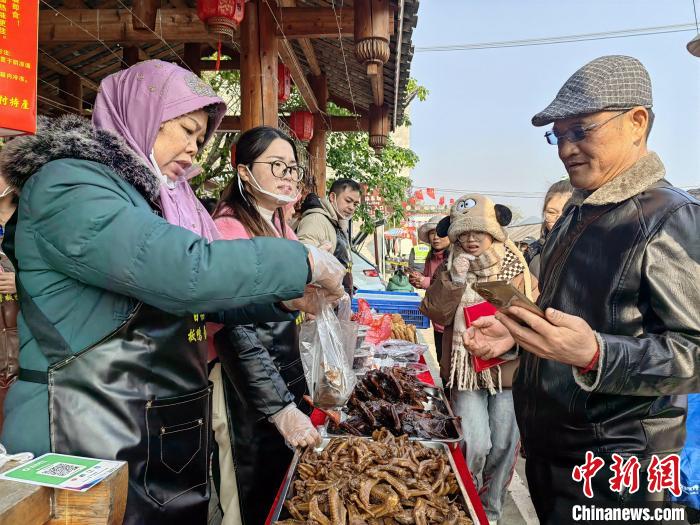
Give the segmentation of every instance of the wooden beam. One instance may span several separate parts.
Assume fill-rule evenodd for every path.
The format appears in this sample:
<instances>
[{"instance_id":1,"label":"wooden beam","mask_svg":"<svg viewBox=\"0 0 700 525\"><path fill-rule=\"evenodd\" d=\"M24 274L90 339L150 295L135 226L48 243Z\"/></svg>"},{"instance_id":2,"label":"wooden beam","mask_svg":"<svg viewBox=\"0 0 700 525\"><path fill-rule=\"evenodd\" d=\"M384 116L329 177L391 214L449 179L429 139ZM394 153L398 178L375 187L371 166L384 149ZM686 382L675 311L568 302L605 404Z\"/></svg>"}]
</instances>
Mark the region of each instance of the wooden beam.
<instances>
[{"instance_id":1,"label":"wooden beam","mask_svg":"<svg viewBox=\"0 0 700 525\"><path fill-rule=\"evenodd\" d=\"M134 14L132 22L134 30L150 31L155 31L157 14L161 3L160 0L134 0L132 10Z\"/></svg>"},{"instance_id":2,"label":"wooden beam","mask_svg":"<svg viewBox=\"0 0 700 525\"><path fill-rule=\"evenodd\" d=\"M241 25L241 126L244 131L253 127L264 125L277 127L278 121L277 79L278 61L278 39L275 35L275 21L265 0L256 0L247 4L245 17Z\"/></svg>"},{"instance_id":3,"label":"wooden beam","mask_svg":"<svg viewBox=\"0 0 700 525\"><path fill-rule=\"evenodd\" d=\"M192 72L199 76L201 72L200 63L201 65L201 51L202 45L198 43L186 43L184 46L184 54L183 58L186 65Z\"/></svg>"},{"instance_id":4,"label":"wooden beam","mask_svg":"<svg viewBox=\"0 0 700 525\"><path fill-rule=\"evenodd\" d=\"M319 7L280 7L276 15L281 27L277 29L279 36L289 38L338 38L339 30L342 37L352 37L354 33L354 13L352 8L335 9L340 16L337 21L333 8Z\"/></svg>"},{"instance_id":5,"label":"wooden beam","mask_svg":"<svg viewBox=\"0 0 700 525\"><path fill-rule=\"evenodd\" d=\"M122 63L122 68L130 67L134 65L140 61L140 55L139 57L140 48L136 46L125 46L122 50L122 60L126 63L125 67Z\"/></svg>"},{"instance_id":6,"label":"wooden beam","mask_svg":"<svg viewBox=\"0 0 700 525\"><path fill-rule=\"evenodd\" d=\"M315 53L312 43L310 39L299 39L298 43L301 48L309 66L310 71L314 76L318 76L322 74L321 68Z\"/></svg>"},{"instance_id":7,"label":"wooden beam","mask_svg":"<svg viewBox=\"0 0 700 525\"><path fill-rule=\"evenodd\" d=\"M339 107L343 108L362 116L367 116L367 112L361 108L356 105L354 108L352 102L348 100L333 94L329 94L329 101L332 102Z\"/></svg>"},{"instance_id":8,"label":"wooden beam","mask_svg":"<svg viewBox=\"0 0 700 525\"><path fill-rule=\"evenodd\" d=\"M320 111L318 102L309 82L304 73L303 68L296 55L290 42L285 40L280 40L279 45L279 51L280 57L284 64L289 68L292 79L307 107L312 113L316 113Z\"/></svg>"},{"instance_id":9,"label":"wooden beam","mask_svg":"<svg viewBox=\"0 0 700 525\"><path fill-rule=\"evenodd\" d=\"M365 132L369 131L369 118L366 116L349 116L345 117L327 116L326 119L329 123L329 127L328 131L337 132Z\"/></svg>"},{"instance_id":10,"label":"wooden beam","mask_svg":"<svg viewBox=\"0 0 700 525\"><path fill-rule=\"evenodd\" d=\"M240 70L241 65L240 56L237 56L230 59L225 60L221 60L219 66L220 71ZM216 71L216 60L200 60L200 71Z\"/></svg>"},{"instance_id":11,"label":"wooden beam","mask_svg":"<svg viewBox=\"0 0 700 525\"><path fill-rule=\"evenodd\" d=\"M241 129L241 116L225 116L222 121L221 125L219 127L215 132L239 132Z\"/></svg>"},{"instance_id":12,"label":"wooden beam","mask_svg":"<svg viewBox=\"0 0 700 525\"><path fill-rule=\"evenodd\" d=\"M314 134L308 146L312 175L316 183L317 195L325 195L326 189L326 130L325 115L327 108L328 92L327 79L325 75L318 76L313 76L309 79L312 89L317 100L320 112L314 114Z\"/></svg>"},{"instance_id":13,"label":"wooden beam","mask_svg":"<svg viewBox=\"0 0 700 525\"><path fill-rule=\"evenodd\" d=\"M45 52L39 53L40 65L55 72L63 75L70 74L74 74L81 78L83 85L97 92L99 88L97 84L88 78L80 74L76 71L66 66L49 54Z\"/></svg>"},{"instance_id":14,"label":"wooden beam","mask_svg":"<svg viewBox=\"0 0 700 525\"><path fill-rule=\"evenodd\" d=\"M384 100L384 85L383 66L376 63L367 64L367 73L371 88L373 97L373 103L379 106L383 104Z\"/></svg>"},{"instance_id":15,"label":"wooden beam","mask_svg":"<svg viewBox=\"0 0 700 525\"><path fill-rule=\"evenodd\" d=\"M78 114L82 114L83 108L83 90L81 78L74 74L69 74L60 76L59 87L66 101L66 105L74 109L74 112Z\"/></svg>"},{"instance_id":16,"label":"wooden beam","mask_svg":"<svg viewBox=\"0 0 700 525\"><path fill-rule=\"evenodd\" d=\"M367 116L347 117L325 116L324 123L327 123L326 131L341 132L365 132L369 131L369 119ZM225 116L216 132L238 132L242 129L240 116ZM287 119L284 116L281 120L286 123ZM360 129L358 131L358 124Z\"/></svg>"},{"instance_id":17,"label":"wooden beam","mask_svg":"<svg viewBox=\"0 0 700 525\"><path fill-rule=\"evenodd\" d=\"M306 59L312 74L315 76L321 75L321 70L310 39L306 38L301 38L297 41ZM296 0L278 0L281 7L296 7Z\"/></svg>"},{"instance_id":18,"label":"wooden beam","mask_svg":"<svg viewBox=\"0 0 700 525\"><path fill-rule=\"evenodd\" d=\"M194 42L207 43L212 40L212 36L198 17L195 9L179 9L166 8L158 10L154 32L133 29L133 16L127 9L60 9L60 15L49 9L40 9L39 20L39 45L55 45L69 43L95 42L96 35L105 43L123 43L127 45L134 45L166 41L171 44Z\"/></svg>"}]
</instances>

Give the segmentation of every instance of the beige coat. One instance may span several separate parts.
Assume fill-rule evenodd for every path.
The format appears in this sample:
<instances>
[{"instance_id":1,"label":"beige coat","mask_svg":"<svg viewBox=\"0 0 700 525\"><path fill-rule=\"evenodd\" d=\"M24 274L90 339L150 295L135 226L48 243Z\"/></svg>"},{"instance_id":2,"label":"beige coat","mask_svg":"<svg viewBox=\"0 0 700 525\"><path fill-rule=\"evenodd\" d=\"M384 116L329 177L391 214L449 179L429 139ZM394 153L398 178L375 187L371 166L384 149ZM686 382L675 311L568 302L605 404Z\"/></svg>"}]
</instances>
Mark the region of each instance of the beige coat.
<instances>
[{"instance_id":1,"label":"beige coat","mask_svg":"<svg viewBox=\"0 0 700 525\"><path fill-rule=\"evenodd\" d=\"M319 247L325 243L330 243L331 247L331 254L335 251L337 243L337 235L333 224L338 224L341 229L347 230L347 221L339 220L336 211L330 203L327 198L320 199L321 207L308 209L304 212L296 230L299 241Z\"/></svg>"}]
</instances>

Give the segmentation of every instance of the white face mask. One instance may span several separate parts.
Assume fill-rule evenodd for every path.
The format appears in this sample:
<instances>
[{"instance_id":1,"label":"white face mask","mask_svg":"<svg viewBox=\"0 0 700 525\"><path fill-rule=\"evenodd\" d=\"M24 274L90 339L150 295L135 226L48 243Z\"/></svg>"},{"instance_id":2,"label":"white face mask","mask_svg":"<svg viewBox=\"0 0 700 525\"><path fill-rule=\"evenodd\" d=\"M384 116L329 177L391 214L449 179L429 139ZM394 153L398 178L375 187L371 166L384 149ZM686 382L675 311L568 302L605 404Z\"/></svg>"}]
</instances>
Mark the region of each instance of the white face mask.
<instances>
[{"instance_id":1,"label":"white face mask","mask_svg":"<svg viewBox=\"0 0 700 525\"><path fill-rule=\"evenodd\" d=\"M14 191L13 187L9 186L0 194L0 199L3 198Z\"/></svg>"},{"instance_id":2,"label":"white face mask","mask_svg":"<svg viewBox=\"0 0 700 525\"><path fill-rule=\"evenodd\" d=\"M290 204L295 203L299 195L299 191L294 194L289 196L280 194L273 193L263 189L253 175L251 170L246 166L245 166L248 173L256 191L262 194L272 198L276 204L282 206ZM241 180L239 175L238 180L239 185L241 185ZM241 188L241 194L244 195L244 194Z\"/></svg>"},{"instance_id":3,"label":"white face mask","mask_svg":"<svg viewBox=\"0 0 700 525\"><path fill-rule=\"evenodd\" d=\"M152 164L156 172L157 177L161 182L161 184L165 184L168 188L173 189L176 185L176 181L174 181L169 178L162 173L154 156L153 150L149 156L149 157Z\"/></svg>"},{"instance_id":4,"label":"white face mask","mask_svg":"<svg viewBox=\"0 0 700 525\"><path fill-rule=\"evenodd\" d=\"M353 215L347 216L340 212L336 204L337 198L337 194L331 202L331 200L329 196L329 200L332 206L336 212L339 218L343 220L351 220ZM335 195L334 192L333 195Z\"/></svg>"}]
</instances>

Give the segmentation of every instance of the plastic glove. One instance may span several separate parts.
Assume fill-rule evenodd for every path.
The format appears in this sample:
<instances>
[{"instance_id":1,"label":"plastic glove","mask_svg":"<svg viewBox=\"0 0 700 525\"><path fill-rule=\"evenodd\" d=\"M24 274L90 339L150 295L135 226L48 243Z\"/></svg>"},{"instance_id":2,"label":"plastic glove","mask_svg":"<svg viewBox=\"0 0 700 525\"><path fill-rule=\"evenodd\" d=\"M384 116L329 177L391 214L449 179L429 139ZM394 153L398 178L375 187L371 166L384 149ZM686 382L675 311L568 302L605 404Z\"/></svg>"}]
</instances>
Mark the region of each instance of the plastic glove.
<instances>
[{"instance_id":1,"label":"plastic glove","mask_svg":"<svg viewBox=\"0 0 700 525\"><path fill-rule=\"evenodd\" d=\"M460 284L464 283L466 281L466 277L470 267L470 262L475 258L460 249L455 251L452 262L452 266L450 271L450 275L453 282Z\"/></svg>"},{"instance_id":2,"label":"plastic glove","mask_svg":"<svg viewBox=\"0 0 700 525\"><path fill-rule=\"evenodd\" d=\"M312 272L312 278L311 283L325 289L330 301L334 296L337 301L343 294L342 281L345 274L346 270L333 255L312 245L304 244L307 250L309 255Z\"/></svg>"},{"instance_id":3,"label":"plastic glove","mask_svg":"<svg viewBox=\"0 0 700 525\"><path fill-rule=\"evenodd\" d=\"M16 461L22 463L30 460L34 458L34 454L30 452L25 452L14 454L8 454L4 446L0 443L0 467L4 466L7 462L12 461Z\"/></svg>"},{"instance_id":4,"label":"plastic glove","mask_svg":"<svg viewBox=\"0 0 700 525\"><path fill-rule=\"evenodd\" d=\"M309 417L307 416L297 408L295 402L290 404L269 418L269 419L276 427L285 440L291 447L308 446L318 446L321 442L321 437L319 433L313 425Z\"/></svg>"}]
</instances>

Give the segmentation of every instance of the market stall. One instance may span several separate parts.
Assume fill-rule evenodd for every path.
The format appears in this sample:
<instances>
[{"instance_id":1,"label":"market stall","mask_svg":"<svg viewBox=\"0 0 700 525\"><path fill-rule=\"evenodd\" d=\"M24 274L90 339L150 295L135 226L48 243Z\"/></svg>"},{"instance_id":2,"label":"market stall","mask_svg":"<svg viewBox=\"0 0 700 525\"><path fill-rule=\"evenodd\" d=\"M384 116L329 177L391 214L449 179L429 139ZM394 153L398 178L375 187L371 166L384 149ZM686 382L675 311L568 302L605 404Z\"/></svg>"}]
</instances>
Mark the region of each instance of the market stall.
<instances>
[{"instance_id":1,"label":"market stall","mask_svg":"<svg viewBox=\"0 0 700 525\"><path fill-rule=\"evenodd\" d=\"M338 406L330 406L311 382L310 391L317 408L313 417L315 424L322 428L323 443L317 450L298 450L267 519L269 525L301 523L313 516L321 523L345 522L345 517L410 518L426 516L424 523L487 524L487 519L461 449L462 436L460 421L453 414L443 389L438 386L437 364L417 335L416 328L424 328L426 320L418 310L419 301L409 299L412 294L366 293L360 292L353 302L354 348L348 363L354 377L350 394Z\"/></svg>"}]
</instances>

